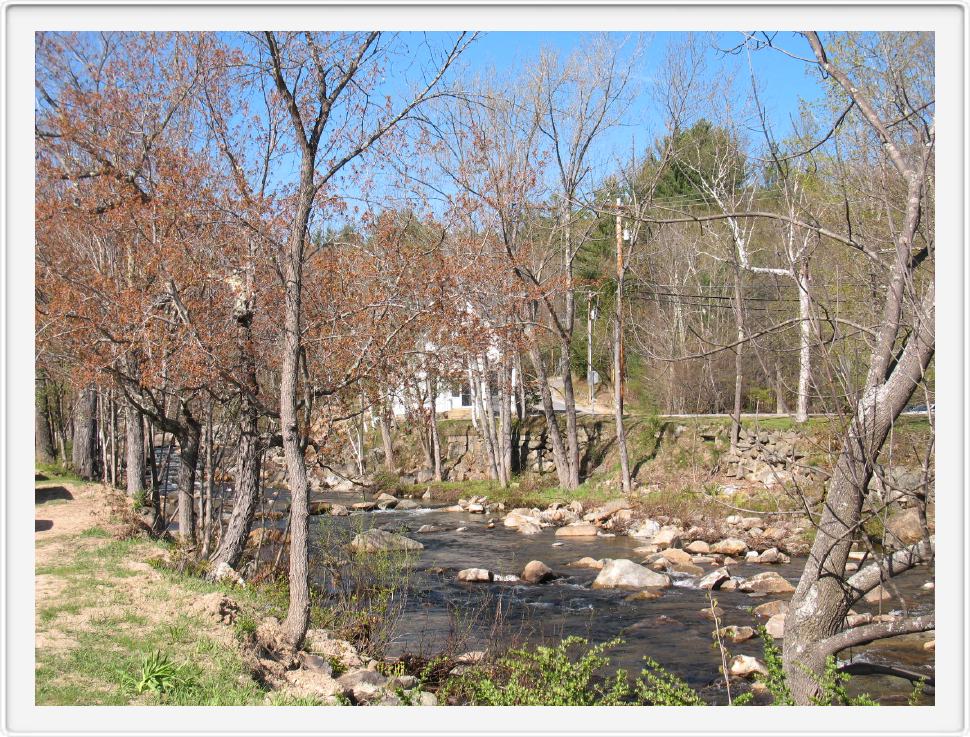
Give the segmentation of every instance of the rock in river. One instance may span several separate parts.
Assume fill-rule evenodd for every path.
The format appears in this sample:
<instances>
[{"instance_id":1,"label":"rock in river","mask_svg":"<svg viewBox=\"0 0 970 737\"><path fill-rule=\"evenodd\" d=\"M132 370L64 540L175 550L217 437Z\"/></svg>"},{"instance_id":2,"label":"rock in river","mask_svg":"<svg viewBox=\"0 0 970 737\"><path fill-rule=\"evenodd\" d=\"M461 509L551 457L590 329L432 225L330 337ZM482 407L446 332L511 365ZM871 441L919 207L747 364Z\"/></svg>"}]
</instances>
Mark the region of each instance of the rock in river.
<instances>
[{"instance_id":1,"label":"rock in river","mask_svg":"<svg viewBox=\"0 0 970 737\"><path fill-rule=\"evenodd\" d=\"M555 577L552 570L545 564L542 561L534 560L525 565L520 578L528 583L535 584L542 583L550 580Z\"/></svg>"},{"instance_id":2,"label":"rock in river","mask_svg":"<svg viewBox=\"0 0 970 737\"><path fill-rule=\"evenodd\" d=\"M604 561L602 560L592 558L587 556L568 564L569 567L582 568L601 570L604 566Z\"/></svg>"},{"instance_id":3,"label":"rock in river","mask_svg":"<svg viewBox=\"0 0 970 737\"><path fill-rule=\"evenodd\" d=\"M779 594L790 593L794 592L794 587L785 579L776 572L770 571L761 573L746 579L740 585L740 590L749 593Z\"/></svg>"},{"instance_id":4,"label":"rock in river","mask_svg":"<svg viewBox=\"0 0 970 737\"><path fill-rule=\"evenodd\" d=\"M659 588L671 586L669 576L660 574L626 559L616 559L606 563L592 584L592 588L598 589L609 588Z\"/></svg>"},{"instance_id":5,"label":"rock in river","mask_svg":"<svg viewBox=\"0 0 970 737\"><path fill-rule=\"evenodd\" d=\"M596 537L597 533L597 529L593 524L580 523L578 524L569 525L556 529L555 537Z\"/></svg>"},{"instance_id":6,"label":"rock in river","mask_svg":"<svg viewBox=\"0 0 970 737\"><path fill-rule=\"evenodd\" d=\"M389 551L400 551L415 552L424 549L423 544L404 536L377 529L370 529L354 537L350 544L351 548L359 552L370 553Z\"/></svg>"},{"instance_id":7,"label":"rock in river","mask_svg":"<svg viewBox=\"0 0 970 737\"><path fill-rule=\"evenodd\" d=\"M731 556L736 556L743 555L747 550L747 544L742 540L735 538L727 538L716 543L710 548L710 552Z\"/></svg>"},{"instance_id":8,"label":"rock in river","mask_svg":"<svg viewBox=\"0 0 970 737\"><path fill-rule=\"evenodd\" d=\"M751 676L757 673L764 675L768 675L767 667L761 661L754 657L745 655L738 655L731 660L728 668L730 675L743 678Z\"/></svg>"},{"instance_id":9,"label":"rock in river","mask_svg":"<svg viewBox=\"0 0 970 737\"><path fill-rule=\"evenodd\" d=\"M786 602L777 600L762 604L754 608L753 612L756 616L770 618L778 614L787 612L790 605Z\"/></svg>"},{"instance_id":10,"label":"rock in river","mask_svg":"<svg viewBox=\"0 0 970 737\"><path fill-rule=\"evenodd\" d=\"M786 612L781 612L770 617L765 626L767 632L773 639L784 639Z\"/></svg>"},{"instance_id":11,"label":"rock in river","mask_svg":"<svg viewBox=\"0 0 970 737\"><path fill-rule=\"evenodd\" d=\"M752 638L755 633L754 628L747 626L738 626L733 625L722 627L718 632L719 636L733 644L740 643Z\"/></svg>"},{"instance_id":12,"label":"rock in river","mask_svg":"<svg viewBox=\"0 0 970 737\"><path fill-rule=\"evenodd\" d=\"M699 589L715 590L721 588L725 581L730 580L730 575L726 568L720 568L708 574L699 580L697 585Z\"/></svg>"},{"instance_id":13,"label":"rock in river","mask_svg":"<svg viewBox=\"0 0 970 737\"><path fill-rule=\"evenodd\" d=\"M492 572L486 569L476 568L470 568L459 571L457 577L459 581L470 582L489 582L493 580L494 576Z\"/></svg>"}]
</instances>

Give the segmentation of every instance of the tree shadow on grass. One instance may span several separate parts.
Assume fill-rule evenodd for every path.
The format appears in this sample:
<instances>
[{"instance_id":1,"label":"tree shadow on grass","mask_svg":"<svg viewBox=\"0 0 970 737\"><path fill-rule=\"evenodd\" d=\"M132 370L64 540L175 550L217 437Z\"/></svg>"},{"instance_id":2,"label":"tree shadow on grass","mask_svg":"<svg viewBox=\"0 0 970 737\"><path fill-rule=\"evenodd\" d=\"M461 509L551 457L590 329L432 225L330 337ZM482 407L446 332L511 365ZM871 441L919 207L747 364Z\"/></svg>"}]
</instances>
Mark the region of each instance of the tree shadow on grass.
<instances>
[{"instance_id":1,"label":"tree shadow on grass","mask_svg":"<svg viewBox=\"0 0 970 737\"><path fill-rule=\"evenodd\" d=\"M59 500L74 500L73 494L62 486L53 486L49 487L39 488L35 490L35 505L42 504L50 501Z\"/></svg>"}]
</instances>

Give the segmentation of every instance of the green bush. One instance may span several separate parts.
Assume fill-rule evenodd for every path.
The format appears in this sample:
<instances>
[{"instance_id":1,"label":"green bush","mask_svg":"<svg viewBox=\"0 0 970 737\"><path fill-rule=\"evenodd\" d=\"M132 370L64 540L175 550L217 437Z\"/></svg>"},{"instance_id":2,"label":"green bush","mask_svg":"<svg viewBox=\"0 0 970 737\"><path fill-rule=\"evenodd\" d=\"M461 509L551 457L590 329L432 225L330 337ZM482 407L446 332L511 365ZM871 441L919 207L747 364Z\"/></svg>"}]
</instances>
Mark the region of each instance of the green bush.
<instances>
[{"instance_id":1,"label":"green bush","mask_svg":"<svg viewBox=\"0 0 970 737\"><path fill-rule=\"evenodd\" d=\"M517 706L539 705L556 706L595 706L618 705L630 695L631 689L624 671L618 671L612 678L598 679L593 674L610 663L603 655L604 651L617 646L622 641L614 640L591 647L586 639L569 636L555 647L538 646L533 649L513 649L497 661L493 670L478 671L467 676L462 685L466 687L470 703L476 705Z\"/></svg>"}]
</instances>

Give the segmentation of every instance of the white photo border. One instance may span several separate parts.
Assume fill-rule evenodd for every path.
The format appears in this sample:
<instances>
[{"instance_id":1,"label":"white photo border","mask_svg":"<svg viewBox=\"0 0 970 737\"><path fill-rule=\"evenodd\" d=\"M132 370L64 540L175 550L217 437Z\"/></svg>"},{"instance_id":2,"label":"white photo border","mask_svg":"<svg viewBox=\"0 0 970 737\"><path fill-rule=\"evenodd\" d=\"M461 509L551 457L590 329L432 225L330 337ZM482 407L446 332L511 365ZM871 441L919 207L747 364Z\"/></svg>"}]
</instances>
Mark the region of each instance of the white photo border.
<instances>
[{"instance_id":1,"label":"white photo border","mask_svg":"<svg viewBox=\"0 0 970 737\"><path fill-rule=\"evenodd\" d=\"M414 734L549 734L752 734L956 735L968 733L968 671L967 442L968 281L967 258L967 6L959 2L818 2L793 4L774 2L616 2L600 5L572 2L423 2L291 3L272 5L250 2L5 2L0 20L3 43L3 236L0 376L3 388L2 501L2 655L0 730L8 735L173 734ZM765 707L734 711L680 707L367 707L38 707L34 705L34 644L32 496L26 490L33 471L33 189L34 32L38 30L239 30L265 27L277 29L498 30L591 30L656 31L773 29L935 31L937 62L937 359L937 451L937 597L936 704L922 707Z\"/></svg>"}]
</instances>

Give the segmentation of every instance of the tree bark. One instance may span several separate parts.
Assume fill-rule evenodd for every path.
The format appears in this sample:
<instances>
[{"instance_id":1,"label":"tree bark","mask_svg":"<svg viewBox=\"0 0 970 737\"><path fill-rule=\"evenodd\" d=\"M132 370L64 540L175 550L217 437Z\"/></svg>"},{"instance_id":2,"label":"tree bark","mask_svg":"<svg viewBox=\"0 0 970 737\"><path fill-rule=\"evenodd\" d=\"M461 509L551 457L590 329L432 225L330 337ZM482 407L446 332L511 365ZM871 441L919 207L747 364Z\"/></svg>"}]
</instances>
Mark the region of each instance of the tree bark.
<instances>
[{"instance_id":1,"label":"tree bark","mask_svg":"<svg viewBox=\"0 0 970 737\"><path fill-rule=\"evenodd\" d=\"M244 551L261 491L261 468L262 450L258 431L259 410L256 400L259 391L255 353L251 325L253 314L253 304L250 295L239 296L232 316L236 324L236 349L243 372L239 416L239 441L234 478L235 497L228 525L220 538L219 545L211 557L213 571L223 562L235 570Z\"/></svg>"},{"instance_id":2,"label":"tree bark","mask_svg":"<svg viewBox=\"0 0 970 737\"><path fill-rule=\"evenodd\" d=\"M501 477L492 411L491 395L488 378L487 366L479 356L471 359L475 380L478 386L477 396L479 417L479 430L484 442L490 466L492 478L505 485Z\"/></svg>"},{"instance_id":3,"label":"tree bark","mask_svg":"<svg viewBox=\"0 0 970 737\"><path fill-rule=\"evenodd\" d=\"M429 394L430 414L429 418L430 430L431 449L433 457L433 470L435 482L442 482L441 450L436 408L437 390L438 386L437 379L432 379L429 385Z\"/></svg>"},{"instance_id":4,"label":"tree bark","mask_svg":"<svg viewBox=\"0 0 970 737\"><path fill-rule=\"evenodd\" d=\"M178 515L179 537L183 545L191 547L195 544L195 480L200 446L201 426L186 410L186 428L178 437L180 450L177 482L178 496Z\"/></svg>"},{"instance_id":5,"label":"tree bark","mask_svg":"<svg viewBox=\"0 0 970 737\"><path fill-rule=\"evenodd\" d=\"M617 441L621 470L621 480L623 491L628 494L632 491L632 485L623 414L624 410L624 389L625 367L623 323L623 297L625 272L622 235L622 223L618 200L618 206L616 220L616 248L617 288L615 301L614 338L614 398Z\"/></svg>"},{"instance_id":6,"label":"tree bark","mask_svg":"<svg viewBox=\"0 0 970 737\"><path fill-rule=\"evenodd\" d=\"M384 453L384 465L387 472L393 474L397 472L394 454L389 402L383 396L378 409L378 420Z\"/></svg>"},{"instance_id":7,"label":"tree bark","mask_svg":"<svg viewBox=\"0 0 970 737\"><path fill-rule=\"evenodd\" d=\"M575 488L579 486L579 449L577 419L574 390L571 371L571 348L569 340L564 339L561 345L563 353L563 363L562 372L564 407L565 405L567 458L569 477L569 488ZM570 304L572 292L570 288L568 295ZM568 333L571 339L572 330Z\"/></svg>"},{"instance_id":8,"label":"tree bark","mask_svg":"<svg viewBox=\"0 0 970 737\"><path fill-rule=\"evenodd\" d=\"M48 397L48 385L42 372L38 372L35 387L35 462L48 464L54 462L55 453L49 416Z\"/></svg>"},{"instance_id":9,"label":"tree bark","mask_svg":"<svg viewBox=\"0 0 970 737\"><path fill-rule=\"evenodd\" d=\"M799 293L799 316L800 320L799 333L799 377L795 418L796 422L802 423L808 420L808 410L809 388L811 376L811 339L810 308L811 304L810 293L810 278L808 261L806 260L800 265L796 280Z\"/></svg>"},{"instance_id":10,"label":"tree bark","mask_svg":"<svg viewBox=\"0 0 970 737\"><path fill-rule=\"evenodd\" d=\"M302 643L309 623L310 599L308 566L309 562L308 485L303 449L300 442L298 411L298 390L302 321L302 283L303 251L314 192L313 181L315 152L305 151L302 158L298 201L283 262L285 289L284 342L280 384L280 414L284 453L291 496L290 519L291 536L289 562L289 605L284 627L289 643L297 649Z\"/></svg>"},{"instance_id":11,"label":"tree bark","mask_svg":"<svg viewBox=\"0 0 970 737\"><path fill-rule=\"evenodd\" d=\"M126 440L126 484L128 497L144 501L145 489L145 461L143 415L132 404L128 403L125 408Z\"/></svg>"},{"instance_id":12,"label":"tree bark","mask_svg":"<svg viewBox=\"0 0 970 737\"><path fill-rule=\"evenodd\" d=\"M89 386L82 390L77 397L74 410L73 428L72 463L75 472L82 478L93 481L96 477L97 467L96 455L97 449L97 395L95 389Z\"/></svg>"},{"instance_id":13,"label":"tree bark","mask_svg":"<svg viewBox=\"0 0 970 737\"><path fill-rule=\"evenodd\" d=\"M555 414L550 388L542 357L530 328L528 332L529 342L529 355L537 376L540 391L540 395L547 426L559 483L562 488L570 488L570 478L566 453L560 429Z\"/></svg>"},{"instance_id":14,"label":"tree bark","mask_svg":"<svg viewBox=\"0 0 970 737\"><path fill-rule=\"evenodd\" d=\"M876 461L894 422L906 405L922 378L935 350L934 309L934 290L930 287L923 301L923 314L888 379L884 382L872 383L868 381L852 421L826 492L826 502L811 551L788 613L784 644L784 663L790 689L797 703L806 704L818 693L818 681L812 676L822 672L826 655L833 654L820 644L842 632L846 614L857 597L852 588L846 586L846 565L854 533L862 522L863 503Z\"/></svg>"}]
</instances>

